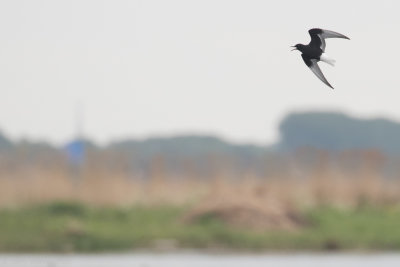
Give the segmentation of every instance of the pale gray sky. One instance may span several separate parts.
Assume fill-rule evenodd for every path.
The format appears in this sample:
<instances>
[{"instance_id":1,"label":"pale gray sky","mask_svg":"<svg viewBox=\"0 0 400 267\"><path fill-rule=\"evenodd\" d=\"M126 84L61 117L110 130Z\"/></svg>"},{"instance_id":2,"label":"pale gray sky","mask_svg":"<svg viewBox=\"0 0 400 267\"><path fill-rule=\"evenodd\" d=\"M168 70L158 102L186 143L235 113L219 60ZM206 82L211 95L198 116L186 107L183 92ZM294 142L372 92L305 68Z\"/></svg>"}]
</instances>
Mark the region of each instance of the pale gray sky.
<instances>
[{"instance_id":1,"label":"pale gray sky","mask_svg":"<svg viewBox=\"0 0 400 267\"><path fill-rule=\"evenodd\" d=\"M277 124L288 112L296 110L341 110L360 117L385 116L400 121L400 74L398 65L400 60L400 1L248 1L217 0L179 1L83 1L32 1L10 0L0 2L0 129L13 138L45 139L59 144L73 138L75 125L74 111L77 103L82 102L85 110L85 134L101 144L118 138L187 133L211 133L239 142L271 143L277 136ZM351 41L339 39L327 40L327 55L337 60L336 67L321 64L324 73L336 90L331 90L315 77L304 64L298 52L290 52L290 45L309 42L308 28L319 27L340 32L350 37Z\"/></svg>"}]
</instances>

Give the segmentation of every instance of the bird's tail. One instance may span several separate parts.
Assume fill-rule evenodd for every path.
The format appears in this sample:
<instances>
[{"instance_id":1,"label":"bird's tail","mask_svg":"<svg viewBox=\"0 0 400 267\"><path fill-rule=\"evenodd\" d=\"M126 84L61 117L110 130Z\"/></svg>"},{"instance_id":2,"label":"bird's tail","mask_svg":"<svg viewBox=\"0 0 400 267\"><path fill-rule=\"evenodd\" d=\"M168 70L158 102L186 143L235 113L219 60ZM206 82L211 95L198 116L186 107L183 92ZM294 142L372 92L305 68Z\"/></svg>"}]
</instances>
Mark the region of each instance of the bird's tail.
<instances>
[{"instance_id":1,"label":"bird's tail","mask_svg":"<svg viewBox=\"0 0 400 267\"><path fill-rule=\"evenodd\" d=\"M320 60L332 66L334 66L336 62L336 60L329 58L323 55L321 55Z\"/></svg>"}]
</instances>

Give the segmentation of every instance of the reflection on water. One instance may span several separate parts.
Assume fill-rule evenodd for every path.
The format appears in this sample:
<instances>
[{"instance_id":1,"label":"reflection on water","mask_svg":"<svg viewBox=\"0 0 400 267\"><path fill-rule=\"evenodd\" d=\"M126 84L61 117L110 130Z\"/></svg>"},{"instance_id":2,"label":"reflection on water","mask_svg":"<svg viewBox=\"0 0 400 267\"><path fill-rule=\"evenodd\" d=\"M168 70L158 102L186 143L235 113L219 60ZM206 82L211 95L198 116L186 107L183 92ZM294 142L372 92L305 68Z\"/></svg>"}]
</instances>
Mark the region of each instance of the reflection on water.
<instances>
[{"instance_id":1,"label":"reflection on water","mask_svg":"<svg viewBox=\"0 0 400 267\"><path fill-rule=\"evenodd\" d=\"M342 267L355 266L361 266L365 267L374 266L396 267L400 266L400 254L336 254L332 255L310 254L282 255L236 255L226 254L222 255L202 254L101 254L97 255L93 254L89 255L32 255L10 254L4 254L0 256L0 267L4 266L11 267L15 266L22 267L79 267L83 266L88 267L104 267L109 266L128 267L221 267L225 266L234 267L244 266L249 267L273 266L284 267L298 266L303 267L321 267L338 266Z\"/></svg>"}]
</instances>

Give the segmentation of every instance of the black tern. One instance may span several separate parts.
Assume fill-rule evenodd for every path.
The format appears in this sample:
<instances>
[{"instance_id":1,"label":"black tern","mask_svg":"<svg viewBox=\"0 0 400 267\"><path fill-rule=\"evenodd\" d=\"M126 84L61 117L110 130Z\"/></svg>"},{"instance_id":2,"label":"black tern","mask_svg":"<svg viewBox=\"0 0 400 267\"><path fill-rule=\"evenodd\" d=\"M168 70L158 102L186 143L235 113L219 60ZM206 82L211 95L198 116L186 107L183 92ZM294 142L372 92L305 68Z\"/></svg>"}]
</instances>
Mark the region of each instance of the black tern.
<instances>
[{"instance_id":1,"label":"black tern","mask_svg":"<svg viewBox=\"0 0 400 267\"><path fill-rule=\"evenodd\" d=\"M298 50L303 53L301 55L305 63L318 78L327 85L333 89L331 85L324 76L317 63L320 61L322 61L331 65L334 66L335 60L329 58L323 55L325 52L326 42L325 44L325 39L330 38L338 38L351 39L346 36L342 34L333 31L325 30L317 28L309 29L309 33L311 37L311 41L308 45L298 44L295 45L293 50Z\"/></svg>"}]
</instances>

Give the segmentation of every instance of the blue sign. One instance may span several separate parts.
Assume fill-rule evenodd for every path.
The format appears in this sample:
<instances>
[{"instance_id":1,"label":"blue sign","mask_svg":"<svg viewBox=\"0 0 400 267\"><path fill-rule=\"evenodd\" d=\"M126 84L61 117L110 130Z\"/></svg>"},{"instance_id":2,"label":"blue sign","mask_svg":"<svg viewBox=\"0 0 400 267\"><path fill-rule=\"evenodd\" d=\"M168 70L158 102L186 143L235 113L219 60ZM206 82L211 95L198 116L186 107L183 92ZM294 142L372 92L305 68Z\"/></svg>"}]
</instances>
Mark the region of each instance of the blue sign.
<instances>
[{"instance_id":1,"label":"blue sign","mask_svg":"<svg viewBox=\"0 0 400 267\"><path fill-rule=\"evenodd\" d=\"M85 157L85 152L84 141L82 140L76 140L66 145L65 150L66 151L69 163L75 166L80 166L84 163Z\"/></svg>"}]
</instances>

